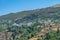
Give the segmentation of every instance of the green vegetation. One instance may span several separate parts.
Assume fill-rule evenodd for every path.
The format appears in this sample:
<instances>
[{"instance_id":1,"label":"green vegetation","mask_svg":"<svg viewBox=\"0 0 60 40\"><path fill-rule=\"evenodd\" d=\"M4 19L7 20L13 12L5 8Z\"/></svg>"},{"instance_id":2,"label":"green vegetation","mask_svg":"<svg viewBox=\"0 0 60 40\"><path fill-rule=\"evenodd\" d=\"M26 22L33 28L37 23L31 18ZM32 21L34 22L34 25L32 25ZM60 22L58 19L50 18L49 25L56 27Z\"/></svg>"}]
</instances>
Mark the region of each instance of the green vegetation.
<instances>
[{"instance_id":1,"label":"green vegetation","mask_svg":"<svg viewBox=\"0 0 60 40\"><path fill-rule=\"evenodd\" d=\"M6 38L7 40L9 39L9 40L12 40L13 39L13 40L29 40L30 38L32 38L32 37L36 37L37 34L39 34L43 28L44 29L44 28L48 28L48 27L50 28L52 27L58 25L58 27L60 26L60 7L48 7L48 8L43 8L43 9L29 10L29 11L22 11L22 12L17 12L17 13L10 13L11 14L3 15L3 16L0 16L0 32L6 34ZM60 31L59 28L58 29L57 31L52 31L52 30L48 29L47 30L49 30L44 36L42 36L42 38L40 38L40 36L39 37L37 37L38 39L37 40L60 40ZM23 24L22 26L17 26L15 25L15 26L13 26L14 23L17 23L18 25L20 25L20 23ZM31 21L33 25L28 26L24 24L29 24ZM9 38L9 35L12 36ZM44 31L46 31L45 29ZM10 34L8 35L8 33ZM51 23L50 20L51 20ZM52 26L51 26L52 25ZM10 32L10 33L9 32ZM44 32L43 32L44 33ZM8 37L7 36L8 36Z\"/></svg>"},{"instance_id":2,"label":"green vegetation","mask_svg":"<svg viewBox=\"0 0 60 40\"><path fill-rule=\"evenodd\" d=\"M7 22L8 21L12 22L11 23L11 24L15 22L16 20L21 19L24 21L30 21L34 19L41 18L45 19L46 18L55 19L59 19L60 17L60 7L54 8L56 7L49 7L47 8L39 9L26 11L19 12L15 13L11 13L6 15L0 16L0 23L2 24Z\"/></svg>"},{"instance_id":3,"label":"green vegetation","mask_svg":"<svg viewBox=\"0 0 60 40\"><path fill-rule=\"evenodd\" d=\"M7 27L0 27L0 33L2 31L6 31L7 29Z\"/></svg>"},{"instance_id":4,"label":"green vegetation","mask_svg":"<svg viewBox=\"0 0 60 40\"><path fill-rule=\"evenodd\" d=\"M31 26L27 27L21 26L23 27L10 27L6 28L8 29L8 32L12 32L12 36L14 40L17 39L22 40L27 40L35 36L36 34L37 33L41 31L39 30L43 29L41 27L37 28L37 26ZM18 36L20 35L19 39L18 37L17 38L15 37Z\"/></svg>"},{"instance_id":5,"label":"green vegetation","mask_svg":"<svg viewBox=\"0 0 60 40\"><path fill-rule=\"evenodd\" d=\"M53 31L53 32L51 31L50 32L46 33L46 35L43 37L43 39L38 38L38 40L60 40L60 30L59 30L59 33L58 30L57 31ZM57 32L58 32L58 33Z\"/></svg>"},{"instance_id":6,"label":"green vegetation","mask_svg":"<svg viewBox=\"0 0 60 40\"><path fill-rule=\"evenodd\" d=\"M14 39L12 40L28 40L33 37L37 35L37 33L39 33L40 32L42 28L41 27L37 28L37 26L31 26L27 27L21 26L23 27L12 27L4 28L0 29L1 30L3 31L7 29L8 31L6 32L12 32L12 36L11 34L12 37L10 37ZM57 31L55 31L49 30L48 33L44 34L46 35L41 38L43 39L41 39L39 36L37 40L56 40L60 40L60 31L58 27ZM40 30L39 31L39 29L40 29ZM16 36L17 36L17 37L16 38ZM11 39L10 38L10 40L11 40Z\"/></svg>"}]
</instances>

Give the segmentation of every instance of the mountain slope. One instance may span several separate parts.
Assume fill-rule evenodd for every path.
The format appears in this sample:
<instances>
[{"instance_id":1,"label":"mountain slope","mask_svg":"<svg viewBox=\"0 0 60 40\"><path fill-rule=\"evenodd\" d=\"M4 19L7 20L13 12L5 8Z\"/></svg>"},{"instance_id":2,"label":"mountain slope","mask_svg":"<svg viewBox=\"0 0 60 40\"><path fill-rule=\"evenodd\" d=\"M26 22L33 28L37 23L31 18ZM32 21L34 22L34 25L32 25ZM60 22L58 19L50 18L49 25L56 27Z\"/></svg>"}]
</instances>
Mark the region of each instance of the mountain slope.
<instances>
[{"instance_id":1,"label":"mountain slope","mask_svg":"<svg viewBox=\"0 0 60 40\"><path fill-rule=\"evenodd\" d=\"M58 18L56 19L60 18L60 7L56 7L54 6L52 7L44 8L40 9L32 10L19 12L15 13L11 13L6 15L0 16L0 20L13 20L20 19L24 21L27 20L32 20L38 18Z\"/></svg>"}]
</instances>

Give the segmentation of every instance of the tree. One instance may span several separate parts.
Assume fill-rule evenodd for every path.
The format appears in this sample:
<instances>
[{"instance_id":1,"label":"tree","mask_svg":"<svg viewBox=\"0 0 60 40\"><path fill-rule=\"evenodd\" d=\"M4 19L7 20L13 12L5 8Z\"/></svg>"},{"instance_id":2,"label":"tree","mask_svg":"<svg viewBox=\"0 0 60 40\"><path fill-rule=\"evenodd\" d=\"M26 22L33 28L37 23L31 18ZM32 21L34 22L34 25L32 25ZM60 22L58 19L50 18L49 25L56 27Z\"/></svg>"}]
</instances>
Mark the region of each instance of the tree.
<instances>
[{"instance_id":1,"label":"tree","mask_svg":"<svg viewBox=\"0 0 60 40\"><path fill-rule=\"evenodd\" d=\"M49 40L51 38L49 34L50 33L46 33L45 39L43 40Z\"/></svg>"}]
</instances>

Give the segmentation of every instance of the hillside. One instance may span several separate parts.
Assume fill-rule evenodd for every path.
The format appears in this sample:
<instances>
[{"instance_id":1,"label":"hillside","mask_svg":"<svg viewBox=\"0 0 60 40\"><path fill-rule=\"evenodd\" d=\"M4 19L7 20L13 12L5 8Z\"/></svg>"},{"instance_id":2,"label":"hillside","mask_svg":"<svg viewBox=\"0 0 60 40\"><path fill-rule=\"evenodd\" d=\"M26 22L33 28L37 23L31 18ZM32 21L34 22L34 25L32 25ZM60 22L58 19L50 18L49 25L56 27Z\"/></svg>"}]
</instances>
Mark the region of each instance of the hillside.
<instances>
[{"instance_id":1,"label":"hillside","mask_svg":"<svg viewBox=\"0 0 60 40\"><path fill-rule=\"evenodd\" d=\"M6 21L6 20L9 21L9 20L12 21L13 24L16 20L18 21L18 20L21 20L22 23L23 21L30 21L38 18L42 18L43 20L44 18L49 18L49 19L59 19L60 18L60 7L56 7L56 5L50 7L47 7L48 8L36 9L36 10L28 10L28 11L17 12L17 13L10 13L11 14L3 15L3 16L0 16L0 21L4 22L3 21ZM2 20L4 20L2 21ZM58 5L59 6L59 5Z\"/></svg>"},{"instance_id":2,"label":"hillside","mask_svg":"<svg viewBox=\"0 0 60 40\"><path fill-rule=\"evenodd\" d=\"M0 40L60 40L60 6L59 5L55 5L50 7L40 9L32 10L24 11L20 12L12 13L6 15L0 16ZM58 6L58 7L57 8L57 6Z\"/></svg>"}]
</instances>

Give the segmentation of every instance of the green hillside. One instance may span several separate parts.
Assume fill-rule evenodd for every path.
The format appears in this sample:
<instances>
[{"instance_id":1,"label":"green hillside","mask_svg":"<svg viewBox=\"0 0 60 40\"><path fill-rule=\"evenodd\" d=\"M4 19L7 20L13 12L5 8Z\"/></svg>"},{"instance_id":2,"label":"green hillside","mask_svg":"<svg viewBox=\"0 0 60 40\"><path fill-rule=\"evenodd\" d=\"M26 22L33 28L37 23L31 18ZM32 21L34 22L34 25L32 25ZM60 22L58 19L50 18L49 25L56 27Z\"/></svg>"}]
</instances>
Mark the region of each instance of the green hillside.
<instances>
[{"instance_id":1,"label":"green hillside","mask_svg":"<svg viewBox=\"0 0 60 40\"><path fill-rule=\"evenodd\" d=\"M49 7L40 9L31 10L19 12L7 14L7 15L0 16L0 34L1 34L0 38L4 39L9 40L36 40L34 39L39 40L60 40L60 7L58 6L59 7L55 6L51 6L53 7ZM13 24L14 24L14 25L13 26ZM4 38L3 37L4 35Z\"/></svg>"},{"instance_id":2,"label":"green hillside","mask_svg":"<svg viewBox=\"0 0 60 40\"><path fill-rule=\"evenodd\" d=\"M31 14L35 14L40 16L43 17L50 17L51 15L51 17L55 16L59 16L60 12L60 7L54 8L56 7L50 7L46 8L38 9L34 10L24 11L15 13L11 13L6 15L0 16L0 20L5 19L12 19L10 20L18 18L22 18Z\"/></svg>"},{"instance_id":3,"label":"green hillside","mask_svg":"<svg viewBox=\"0 0 60 40\"><path fill-rule=\"evenodd\" d=\"M55 19L59 19L60 17L60 7L54 7L56 6L52 7L49 7L40 9L32 10L24 11L20 12L12 13L6 15L0 16L0 23L3 22L3 23L8 21L12 21L10 22L13 23L17 20L21 19L21 21L29 21L39 18L46 19L44 18Z\"/></svg>"}]
</instances>

